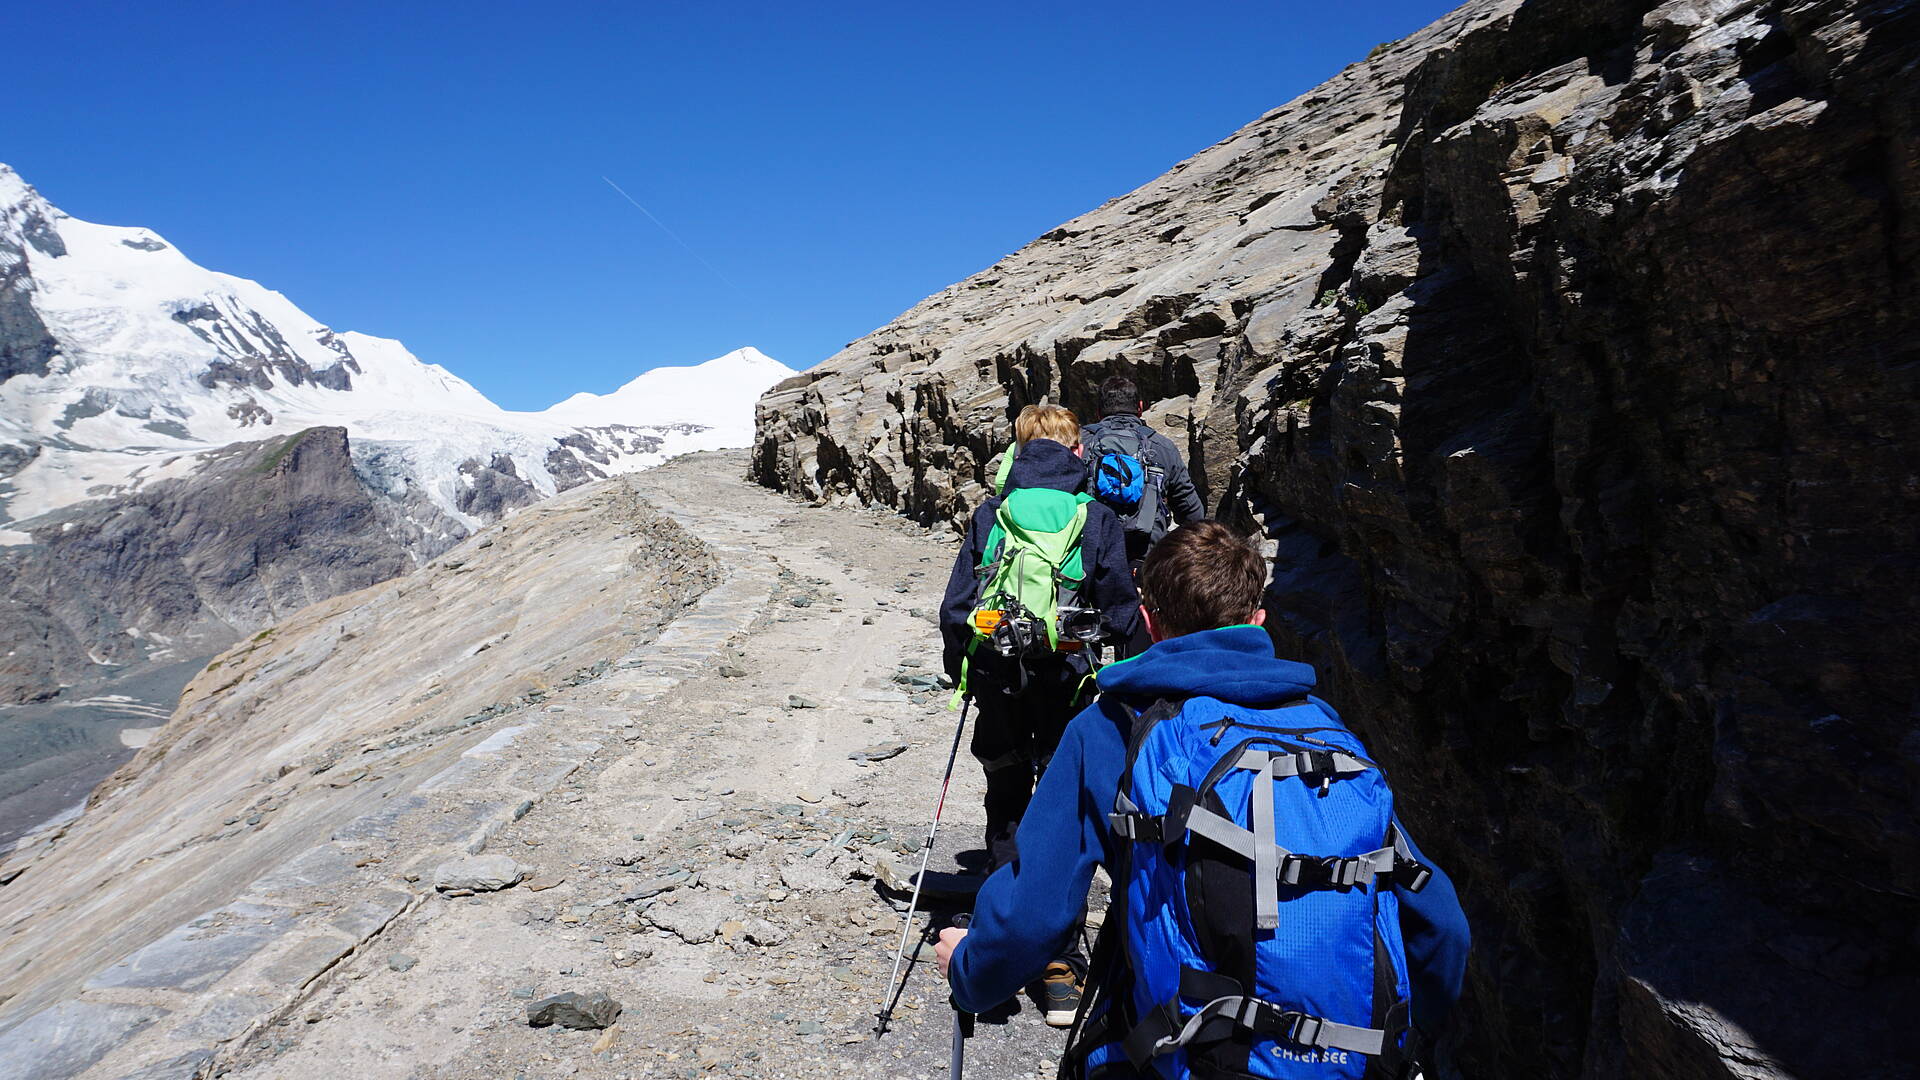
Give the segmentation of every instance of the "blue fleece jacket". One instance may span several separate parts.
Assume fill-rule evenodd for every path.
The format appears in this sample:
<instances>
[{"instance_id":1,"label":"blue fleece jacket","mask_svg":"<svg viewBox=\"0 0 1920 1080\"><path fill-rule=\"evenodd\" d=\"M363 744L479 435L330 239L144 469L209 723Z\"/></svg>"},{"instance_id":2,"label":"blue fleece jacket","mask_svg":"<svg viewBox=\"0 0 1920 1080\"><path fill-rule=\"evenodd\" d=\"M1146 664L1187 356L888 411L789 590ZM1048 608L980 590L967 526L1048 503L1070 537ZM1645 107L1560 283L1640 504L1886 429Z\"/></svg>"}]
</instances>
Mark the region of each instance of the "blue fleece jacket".
<instances>
[{"instance_id":1,"label":"blue fleece jacket","mask_svg":"<svg viewBox=\"0 0 1920 1080\"><path fill-rule=\"evenodd\" d=\"M1127 558L1123 527L1111 509L1097 502L1089 504L1081 542L1087 597L1102 613L1110 641L1125 641L1134 633L1138 618L1138 595ZM976 573L1003 498L994 496L977 508L953 567L940 610L945 670L957 681L974 632L970 620L978 584ZM1019 449L1006 486L1008 492L1024 488L1047 488L1069 492L1080 492L1086 477L1085 463L1069 448L1052 440L1035 439ZM989 650L979 651L979 662L994 663L999 658Z\"/></svg>"},{"instance_id":2,"label":"blue fleece jacket","mask_svg":"<svg viewBox=\"0 0 1920 1080\"><path fill-rule=\"evenodd\" d=\"M1096 864L1115 865L1116 843L1107 823L1125 764L1124 725L1114 698L1145 708L1154 698L1208 696L1230 703L1254 707L1297 700L1316 685L1311 666L1275 658L1270 637L1260 627L1237 626L1168 639L1129 660L1104 667L1097 678L1104 697L1071 720L1017 830L1018 858L992 874L976 898L971 931L954 953L949 973L956 1002L970 1011L982 1011L1014 995L1062 951L1077 926ZM1434 870L1432 880L1418 893L1397 890L1412 990L1413 1018L1423 1029L1434 1031L1460 995L1468 954L1469 930L1452 882L1415 846L1415 857ZM1309 696L1334 724L1341 722L1331 707Z\"/></svg>"}]
</instances>

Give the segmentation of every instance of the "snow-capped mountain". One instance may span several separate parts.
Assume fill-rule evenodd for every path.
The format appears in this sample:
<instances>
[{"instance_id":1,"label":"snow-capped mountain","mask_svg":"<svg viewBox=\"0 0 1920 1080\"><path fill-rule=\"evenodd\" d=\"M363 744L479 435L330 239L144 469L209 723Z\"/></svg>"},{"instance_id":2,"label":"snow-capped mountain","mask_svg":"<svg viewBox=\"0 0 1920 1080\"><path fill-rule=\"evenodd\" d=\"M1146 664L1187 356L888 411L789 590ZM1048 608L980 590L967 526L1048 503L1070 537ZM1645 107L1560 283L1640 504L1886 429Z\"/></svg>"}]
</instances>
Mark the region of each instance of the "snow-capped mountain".
<instances>
[{"instance_id":1,"label":"snow-capped mountain","mask_svg":"<svg viewBox=\"0 0 1920 1080\"><path fill-rule=\"evenodd\" d=\"M793 371L749 347L694 367L653 369L606 397L580 393L541 413L509 413L445 368L419 361L397 341L330 329L259 283L202 268L149 229L82 222L52 207L7 166L0 167L0 476L8 476L0 508L15 523L79 502L122 494L159 478L191 472L193 455L221 446L319 426L345 427L363 479L397 497L413 493L466 530L483 520L462 498L478 470L510 461L513 474L540 496L588 479L644 467L689 450L744 445L750 441L753 401Z\"/></svg>"},{"instance_id":2,"label":"snow-capped mountain","mask_svg":"<svg viewBox=\"0 0 1920 1080\"><path fill-rule=\"evenodd\" d=\"M150 229L85 223L53 207L7 166L0 164L0 593L11 617L0 621L0 701L28 699L132 665L196 655L313 601L390 576L437 554L493 517L568 487L658 463L681 452L750 444L755 400L792 371L752 348L740 349L698 366L654 368L608 395L577 394L542 412L507 412L447 369L420 361L397 341L331 329L257 282L202 268Z\"/></svg>"}]
</instances>

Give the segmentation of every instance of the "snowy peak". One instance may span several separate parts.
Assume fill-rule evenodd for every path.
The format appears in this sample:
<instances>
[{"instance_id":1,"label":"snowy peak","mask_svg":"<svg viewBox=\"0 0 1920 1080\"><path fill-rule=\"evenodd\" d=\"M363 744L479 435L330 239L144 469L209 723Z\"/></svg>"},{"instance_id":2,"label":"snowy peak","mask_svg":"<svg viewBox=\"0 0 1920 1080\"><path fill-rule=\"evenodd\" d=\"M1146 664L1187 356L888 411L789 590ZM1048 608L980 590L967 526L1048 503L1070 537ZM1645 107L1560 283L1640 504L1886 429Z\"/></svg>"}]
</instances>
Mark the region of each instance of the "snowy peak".
<instances>
[{"instance_id":1,"label":"snowy peak","mask_svg":"<svg viewBox=\"0 0 1920 1080\"><path fill-rule=\"evenodd\" d=\"M398 341L333 329L258 282L204 268L150 229L89 223L54 208L12 170L0 164L0 589L18 602L0 626L0 703L26 701L179 660L255 631L301 605L388 577L433 557L484 524L570 487L652 466L683 452L749 445L756 400L793 371L748 347L700 365L649 370L609 395L579 394L543 412L507 412L449 370L417 359Z\"/></svg>"},{"instance_id":2,"label":"snowy peak","mask_svg":"<svg viewBox=\"0 0 1920 1080\"><path fill-rule=\"evenodd\" d=\"M749 443L754 402L763 391L793 372L753 348L740 349L702 365L651 370L609 395L579 394L542 413L507 412L447 369L420 361L397 341L329 328L258 282L202 268L150 229L89 223L58 211L11 169L0 164L0 523L24 521L77 502L123 495L154 479L192 470L186 459L219 447L325 425L348 430L356 464L369 486L414 508L433 507L466 531L490 515L475 512L474 477L486 469L512 476L535 496L657 463L673 454Z\"/></svg>"},{"instance_id":3,"label":"snowy peak","mask_svg":"<svg viewBox=\"0 0 1920 1080\"><path fill-rule=\"evenodd\" d=\"M796 372L749 345L699 365L658 367L647 371L609 394L577 393L537 415L583 426L708 422L715 414L717 405L745 400L745 408L734 410L750 427L753 402L768 388Z\"/></svg>"}]
</instances>

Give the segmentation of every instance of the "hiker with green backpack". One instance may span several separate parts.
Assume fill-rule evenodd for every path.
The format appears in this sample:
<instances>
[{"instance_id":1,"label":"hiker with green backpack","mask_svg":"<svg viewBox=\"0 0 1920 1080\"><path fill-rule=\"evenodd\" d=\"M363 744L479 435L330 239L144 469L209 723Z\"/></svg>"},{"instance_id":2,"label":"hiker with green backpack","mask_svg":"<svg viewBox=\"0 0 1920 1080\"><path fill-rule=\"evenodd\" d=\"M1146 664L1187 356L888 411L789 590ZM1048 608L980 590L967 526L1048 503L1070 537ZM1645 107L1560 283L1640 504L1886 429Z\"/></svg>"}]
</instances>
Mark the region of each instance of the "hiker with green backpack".
<instances>
[{"instance_id":1,"label":"hiker with green backpack","mask_svg":"<svg viewBox=\"0 0 1920 1080\"><path fill-rule=\"evenodd\" d=\"M1116 515L1082 491L1086 474L1079 452L1079 425L1071 412L1057 405L1028 406L1015 421L1016 444L1000 490L977 509L952 572L941 610L946 669L978 712L970 749L985 771L986 848L995 869L1016 859L1013 838L1038 779L1051 758L1067 722L1090 692L1099 651L1134 634L1139 602ZM1046 969L1041 988L1047 1022L1066 1027L1077 1009L1084 959L1075 944Z\"/></svg>"}]
</instances>

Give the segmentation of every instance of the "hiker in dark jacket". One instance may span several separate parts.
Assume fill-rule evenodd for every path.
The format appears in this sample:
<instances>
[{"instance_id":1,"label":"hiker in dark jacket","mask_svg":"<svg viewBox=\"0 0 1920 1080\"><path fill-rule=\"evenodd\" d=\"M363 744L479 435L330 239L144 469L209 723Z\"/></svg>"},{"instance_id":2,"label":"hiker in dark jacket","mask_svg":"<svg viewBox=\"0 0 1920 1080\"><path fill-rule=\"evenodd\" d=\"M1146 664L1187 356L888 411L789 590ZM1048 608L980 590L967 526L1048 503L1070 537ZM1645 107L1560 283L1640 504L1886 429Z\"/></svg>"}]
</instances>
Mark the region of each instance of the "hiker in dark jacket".
<instances>
[{"instance_id":1,"label":"hiker in dark jacket","mask_svg":"<svg viewBox=\"0 0 1920 1080\"><path fill-rule=\"evenodd\" d=\"M958 1007L972 1012L994 1007L1034 976L1042 958L1053 956L1080 931L1087 891L1096 866L1121 867L1121 845L1131 842L1114 836L1109 820L1127 761L1126 734L1132 723L1122 703L1141 708L1158 699L1209 698L1254 709L1304 700L1323 716L1315 723L1342 728L1335 710L1310 693L1317 679L1311 666L1276 658L1254 584L1240 603L1213 604L1224 609L1198 621L1196 632L1167 624L1168 595L1181 587L1176 562L1184 556L1193 565L1217 564L1233 557L1216 533L1244 546L1224 525L1204 524L1176 531L1144 568L1143 613L1157 643L1134 659L1108 665L1097 675L1102 698L1072 719L1017 831L1017 857L991 875L975 899L970 930L945 929L936 948ZM1395 883L1415 1027L1433 1035L1461 993L1470 934L1453 885L1416 847L1412 856L1433 874L1416 892ZM1263 570L1256 561L1248 572L1257 583ZM1188 600L1183 607L1190 616L1197 606Z\"/></svg>"},{"instance_id":2,"label":"hiker in dark jacket","mask_svg":"<svg viewBox=\"0 0 1920 1080\"><path fill-rule=\"evenodd\" d=\"M978 599L978 570L1004 494L987 500L975 513L952 571L941 610L945 668L957 682L962 680L975 703L976 721L970 749L985 771L986 844L993 867L1014 859L1014 834L1025 812L1037 777L1046 769L1065 726L1076 710L1092 666L1084 650L1021 659L1002 657L986 644L970 649L975 635L970 618ZM1105 506L1089 502L1081 542L1085 600L1101 610L1108 642L1121 642L1135 634L1139 598L1126 559L1119 521ZM1033 406L1016 423L1018 449L1005 492L1038 487L1078 493L1086 475L1077 451L1079 426L1070 411L1056 406ZM1055 951L1067 969L1050 971L1046 989L1050 1022L1069 1025L1077 999L1078 977L1085 964L1075 940Z\"/></svg>"},{"instance_id":3,"label":"hiker in dark jacket","mask_svg":"<svg viewBox=\"0 0 1920 1080\"><path fill-rule=\"evenodd\" d=\"M1125 520L1128 558L1136 570L1152 544L1164 536L1174 523L1186 524L1207 519L1206 509L1192 480L1183 454L1170 439L1151 428L1142 417L1144 402L1134 381L1118 375L1107 378L1100 386L1101 420L1083 429L1082 440L1089 469L1096 466L1102 452L1113 451L1130 454L1143 445L1150 484L1156 476L1161 490L1154 500L1153 520Z\"/></svg>"}]
</instances>

